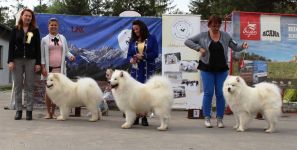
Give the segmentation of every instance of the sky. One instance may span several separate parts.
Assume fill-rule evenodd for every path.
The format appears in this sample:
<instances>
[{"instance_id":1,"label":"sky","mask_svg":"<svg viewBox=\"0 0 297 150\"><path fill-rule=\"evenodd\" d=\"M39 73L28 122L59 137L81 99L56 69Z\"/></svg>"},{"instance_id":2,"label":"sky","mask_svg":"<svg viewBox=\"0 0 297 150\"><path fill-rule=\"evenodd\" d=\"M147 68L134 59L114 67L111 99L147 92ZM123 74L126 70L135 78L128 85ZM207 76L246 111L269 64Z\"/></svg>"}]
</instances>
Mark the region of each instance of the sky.
<instances>
[{"instance_id":1,"label":"sky","mask_svg":"<svg viewBox=\"0 0 297 150\"><path fill-rule=\"evenodd\" d=\"M188 6L190 2L190 0L173 0L173 1L172 5L176 5L175 9L176 8L177 8L182 11L185 12L189 12ZM32 9L33 9L33 7L38 5L39 4L39 0L23 0L23 4L28 7ZM3 6L8 6L17 4L14 2L16 1L6 0L8 2L1 2L2 7ZM48 0L42 0L44 1L43 4L48 2Z\"/></svg>"}]
</instances>

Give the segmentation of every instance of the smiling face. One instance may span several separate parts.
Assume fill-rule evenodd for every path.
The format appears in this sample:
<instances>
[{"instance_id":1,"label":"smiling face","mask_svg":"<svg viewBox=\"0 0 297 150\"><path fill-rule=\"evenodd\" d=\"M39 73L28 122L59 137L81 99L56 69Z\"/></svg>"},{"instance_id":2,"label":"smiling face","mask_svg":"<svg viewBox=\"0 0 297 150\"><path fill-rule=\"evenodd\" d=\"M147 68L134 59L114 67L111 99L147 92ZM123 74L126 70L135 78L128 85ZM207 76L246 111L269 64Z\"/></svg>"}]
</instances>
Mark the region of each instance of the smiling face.
<instances>
[{"instance_id":1,"label":"smiling face","mask_svg":"<svg viewBox=\"0 0 297 150\"><path fill-rule=\"evenodd\" d=\"M141 36L140 26L138 25L133 25L132 28L133 31L138 38Z\"/></svg>"},{"instance_id":2,"label":"smiling face","mask_svg":"<svg viewBox=\"0 0 297 150\"><path fill-rule=\"evenodd\" d=\"M53 73L49 73L49 74L47 78L46 85L46 89L49 90L50 90L54 88L56 83L59 81L59 77L58 74Z\"/></svg>"},{"instance_id":3,"label":"smiling face","mask_svg":"<svg viewBox=\"0 0 297 150\"><path fill-rule=\"evenodd\" d=\"M50 34L55 35L58 33L59 25L58 21L56 20L52 20L54 21L50 21L48 25L48 29Z\"/></svg>"},{"instance_id":4,"label":"smiling face","mask_svg":"<svg viewBox=\"0 0 297 150\"><path fill-rule=\"evenodd\" d=\"M28 11L24 11L23 15L21 17L22 21L24 25L29 25L31 23L32 19L32 13Z\"/></svg>"},{"instance_id":5,"label":"smiling face","mask_svg":"<svg viewBox=\"0 0 297 150\"><path fill-rule=\"evenodd\" d=\"M119 70L115 70L112 74L110 81L109 79L110 83L110 84L113 89L117 89L121 82L123 82L124 78L124 72Z\"/></svg>"}]
</instances>

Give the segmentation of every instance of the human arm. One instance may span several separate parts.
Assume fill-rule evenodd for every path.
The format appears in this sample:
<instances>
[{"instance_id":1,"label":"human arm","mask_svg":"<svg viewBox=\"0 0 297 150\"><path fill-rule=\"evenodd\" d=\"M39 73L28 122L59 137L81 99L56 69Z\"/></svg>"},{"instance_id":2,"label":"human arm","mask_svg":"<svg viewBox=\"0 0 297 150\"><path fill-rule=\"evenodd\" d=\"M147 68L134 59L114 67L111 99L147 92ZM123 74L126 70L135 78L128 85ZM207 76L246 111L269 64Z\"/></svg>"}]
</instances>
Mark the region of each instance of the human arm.
<instances>
[{"instance_id":1,"label":"human arm","mask_svg":"<svg viewBox=\"0 0 297 150\"><path fill-rule=\"evenodd\" d=\"M148 48L151 48L149 49L147 49L143 56L143 59L148 60L153 60L158 57L159 50L158 43L155 37L156 36L151 35L147 44L151 44L151 46L147 45Z\"/></svg>"},{"instance_id":2,"label":"human arm","mask_svg":"<svg viewBox=\"0 0 297 150\"><path fill-rule=\"evenodd\" d=\"M233 40L229 34L227 34L228 39L227 43L228 41L228 46L233 50L238 52L248 48L248 43L247 42L243 42L241 45L239 44L234 40Z\"/></svg>"},{"instance_id":3,"label":"human arm","mask_svg":"<svg viewBox=\"0 0 297 150\"><path fill-rule=\"evenodd\" d=\"M15 43L16 35L15 37L16 33L16 28L14 28L11 33L10 35L9 46L8 59L7 64L8 62L8 68L11 72L14 68L14 60L13 62L14 58L15 52L15 46L16 48Z\"/></svg>"},{"instance_id":4,"label":"human arm","mask_svg":"<svg viewBox=\"0 0 297 150\"><path fill-rule=\"evenodd\" d=\"M59 36L63 39L62 41L65 48L65 56L71 61L75 61L76 59L76 58L70 51L68 47L67 41L65 37L62 35Z\"/></svg>"},{"instance_id":5,"label":"human arm","mask_svg":"<svg viewBox=\"0 0 297 150\"><path fill-rule=\"evenodd\" d=\"M40 71L41 67L41 45L40 34L38 29L35 29L35 38L36 42L35 40L36 55L35 69L35 73L36 72Z\"/></svg>"},{"instance_id":6,"label":"human arm","mask_svg":"<svg viewBox=\"0 0 297 150\"><path fill-rule=\"evenodd\" d=\"M130 41L129 44L127 56L127 61L131 64L135 64L136 63L135 54L135 49L134 44L135 46L134 42Z\"/></svg>"}]
</instances>

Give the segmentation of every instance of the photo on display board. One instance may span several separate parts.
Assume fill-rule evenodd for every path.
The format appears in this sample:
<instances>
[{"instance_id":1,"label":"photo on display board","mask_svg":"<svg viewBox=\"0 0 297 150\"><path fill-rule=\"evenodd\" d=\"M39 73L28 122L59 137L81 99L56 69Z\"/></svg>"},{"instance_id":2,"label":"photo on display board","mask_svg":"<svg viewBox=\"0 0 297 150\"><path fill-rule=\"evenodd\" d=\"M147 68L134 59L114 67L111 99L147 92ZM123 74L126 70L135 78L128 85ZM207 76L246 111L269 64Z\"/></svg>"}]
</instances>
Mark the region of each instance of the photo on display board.
<instances>
[{"instance_id":1,"label":"photo on display board","mask_svg":"<svg viewBox=\"0 0 297 150\"><path fill-rule=\"evenodd\" d=\"M179 64L179 70L183 72L198 72L198 64L199 64L197 60L181 60Z\"/></svg>"},{"instance_id":2,"label":"photo on display board","mask_svg":"<svg viewBox=\"0 0 297 150\"><path fill-rule=\"evenodd\" d=\"M169 65L170 64L175 64L179 63L181 59L181 55L179 51L178 53L171 53L165 54L165 64Z\"/></svg>"},{"instance_id":3,"label":"photo on display board","mask_svg":"<svg viewBox=\"0 0 297 150\"><path fill-rule=\"evenodd\" d=\"M180 84L180 83L182 79L182 73L180 72L176 72L168 71L163 73L165 74L164 75L169 78L169 79L172 83L179 84Z\"/></svg>"},{"instance_id":4,"label":"photo on display board","mask_svg":"<svg viewBox=\"0 0 297 150\"><path fill-rule=\"evenodd\" d=\"M186 93L185 86L175 86L177 87L173 87L174 94L174 98L181 98L186 97Z\"/></svg>"}]
</instances>

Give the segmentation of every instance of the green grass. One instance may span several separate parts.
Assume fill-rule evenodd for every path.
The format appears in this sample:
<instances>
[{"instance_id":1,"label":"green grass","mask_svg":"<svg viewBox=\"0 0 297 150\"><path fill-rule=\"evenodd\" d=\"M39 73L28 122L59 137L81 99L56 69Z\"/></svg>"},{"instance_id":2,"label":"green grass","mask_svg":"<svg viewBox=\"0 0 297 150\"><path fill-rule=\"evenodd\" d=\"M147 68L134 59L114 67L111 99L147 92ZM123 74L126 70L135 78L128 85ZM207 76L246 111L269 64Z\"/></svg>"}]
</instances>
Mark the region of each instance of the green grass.
<instances>
[{"instance_id":1,"label":"green grass","mask_svg":"<svg viewBox=\"0 0 297 150\"><path fill-rule=\"evenodd\" d=\"M4 86L0 86L0 91L5 91L13 89L12 88L12 86L10 85L6 85Z\"/></svg>"},{"instance_id":2,"label":"green grass","mask_svg":"<svg viewBox=\"0 0 297 150\"><path fill-rule=\"evenodd\" d=\"M270 78L275 79L273 78L282 79L297 79L297 63L281 62L269 62L268 65L268 78Z\"/></svg>"}]
</instances>

